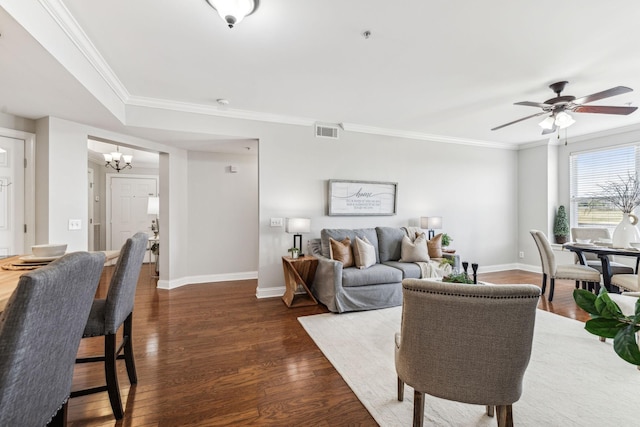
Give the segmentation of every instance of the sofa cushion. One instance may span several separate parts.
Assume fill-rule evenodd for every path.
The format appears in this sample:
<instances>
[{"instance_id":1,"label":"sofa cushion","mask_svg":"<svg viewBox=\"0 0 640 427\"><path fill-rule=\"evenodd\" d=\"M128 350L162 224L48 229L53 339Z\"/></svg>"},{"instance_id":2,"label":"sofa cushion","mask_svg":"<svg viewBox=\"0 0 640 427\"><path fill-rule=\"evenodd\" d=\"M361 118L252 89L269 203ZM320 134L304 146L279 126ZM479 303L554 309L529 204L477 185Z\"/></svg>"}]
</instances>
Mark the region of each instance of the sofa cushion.
<instances>
[{"instance_id":1,"label":"sofa cushion","mask_svg":"<svg viewBox=\"0 0 640 427\"><path fill-rule=\"evenodd\" d=\"M406 233L401 228L387 227L376 227L376 230L379 247L379 259L381 263L389 261L398 261L401 257L401 243Z\"/></svg>"},{"instance_id":2,"label":"sofa cushion","mask_svg":"<svg viewBox=\"0 0 640 427\"><path fill-rule=\"evenodd\" d=\"M362 238L366 237L376 250L376 262L379 262L378 250L378 240L376 230L372 228L367 228L365 229L322 229L321 234L322 255L330 259L330 248L329 239L333 238L334 240L341 241L348 236L352 243L355 242L355 236Z\"/></svg>"},{"instance_id":3,"label":"sofa cushion","mask_svg":"<svg viewBox=\"0 0 640 427\"><path fill-rule=\"evenodd\" d=\"M430 259L426 242L427 242L426 236L422 232L413 243L408 236L404 236L401 245L401 257L400 262L426 262Z\"/></svg>"},{"instance_id":4,"label":"sofa cushion","mask_svg":"<svg viewBox=\"0 0 640 427\"><path fill-rule=\"evenodd\" d=\"M341 241L334 240L333 238L330 238L330 258L337 261L341 262L343 265L343 269L354 265L354 258L350 239L347 237Z\"/></svg>"},{"instance_id":5,"label":"sofa cushion","mask_svg":"<svg viewBox=\"0 0 640 427\"><path fill-rule=\"evenodd\" d=\"M369 241L366 237L361 238L356 235L356 240L352 246L354 255L355 266L361 269L364 269L376 264L376 252L375 248Z\"/></svg>"},{"instance_id":6,"label":"sofa cushion","mask_svg":"<svg viewBox=\"0 0 640 427\"><path fill-rule=\"evenodd\" d=\"M432 238L427 243L429 255L432 258L443 258L442 245L442 232Z\"/></svg>"},{"instance_id":7,"label":"sofa cushion","mask_svg":"<svg viewBox=\"0 0 640 427\"><path fill-rule=\"evenodd\" d=\"M417 279L421 278L422 273L420 268L417 264L413 263L406 263L395 261L388 261L383 264L396 268L401 271L404 279L409 278L413 278Z\"/></svg>"},{"instance_id":8,"label":"sofa cushion","mask_svg":"<svg viewBox=\"0 0 640 427\"><path fill-rule=\"evenodd\" d=\"M400 283L402 280L402 271L398 269L382 264L376 264L366 269L360 269L353 267L343 269L342 278L342 287L351 287L386 284L393 283Z\"/></svg>"}]
</instances>

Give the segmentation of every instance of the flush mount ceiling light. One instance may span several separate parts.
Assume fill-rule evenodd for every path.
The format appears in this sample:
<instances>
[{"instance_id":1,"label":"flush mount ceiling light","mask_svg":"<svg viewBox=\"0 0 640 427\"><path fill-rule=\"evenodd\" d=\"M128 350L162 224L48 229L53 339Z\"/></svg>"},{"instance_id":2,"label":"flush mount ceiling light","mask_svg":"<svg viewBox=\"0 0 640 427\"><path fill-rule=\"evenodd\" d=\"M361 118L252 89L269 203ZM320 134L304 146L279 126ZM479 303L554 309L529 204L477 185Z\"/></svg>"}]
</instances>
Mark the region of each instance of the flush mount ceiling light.
<instances>
[{"instance_id":1,"label":"flush mount ceiling light","mask_svg":"<svg viewBox=\"0 0 640 427\"><path fill-rule=\"evenodd\" d=\"M257 8L260 0L206 0L209 5L217 11L221 18L225 21L229 28L233 28L238 23L242 21L247 16L253 13Z\"/></svg>"}]
</instances>

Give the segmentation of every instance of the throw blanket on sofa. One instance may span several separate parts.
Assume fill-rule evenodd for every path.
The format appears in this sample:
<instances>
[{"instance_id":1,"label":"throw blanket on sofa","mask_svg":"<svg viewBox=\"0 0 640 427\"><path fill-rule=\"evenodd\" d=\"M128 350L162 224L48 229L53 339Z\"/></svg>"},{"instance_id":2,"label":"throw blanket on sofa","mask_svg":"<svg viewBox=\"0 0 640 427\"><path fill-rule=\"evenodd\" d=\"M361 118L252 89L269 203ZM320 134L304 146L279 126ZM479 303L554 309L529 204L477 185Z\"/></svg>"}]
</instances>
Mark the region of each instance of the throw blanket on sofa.
<instances>
[{"instance_id":1,"label":"throw blanket on sofa","mask_svg":"<svg viewBox=\"0 0 640 427\"><path fill-rule=\"evenodd\" d=\"M421 278L441 278L451 273L452 272L452 268L450 264L446 263L441 264L441 259L433 259L427 262L418 262L414 263L420 267L421 271Z\"/></svg>"}]
</instances>

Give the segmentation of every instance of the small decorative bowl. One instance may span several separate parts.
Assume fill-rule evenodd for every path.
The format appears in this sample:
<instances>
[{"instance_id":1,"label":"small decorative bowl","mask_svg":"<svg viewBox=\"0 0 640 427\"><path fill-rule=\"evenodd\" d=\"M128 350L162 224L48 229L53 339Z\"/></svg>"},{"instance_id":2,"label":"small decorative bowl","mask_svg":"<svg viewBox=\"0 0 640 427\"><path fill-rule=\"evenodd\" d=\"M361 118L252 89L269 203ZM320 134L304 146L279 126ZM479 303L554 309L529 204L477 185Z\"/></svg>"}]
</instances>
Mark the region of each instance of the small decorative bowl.
<instances>
[{"instance_id":1,"label":"small decorative bowl","mask_svg":"<svg viewBox=\"0 0 640 427\"><path fill-rule=\"evenodd\" d=\"M44 245L38 245L32 246L32 254L36 257L48 257L63 256L67 248L67 244L46 244Z\"/></svg>"},{"instance_id":2,"label":"small decorative bowl","mask_svg":"<svg viewBox=\"0 0 640 427\"><path fill-rule=\"evenodd\" d=\"M631 247L638 249L640 249L640 242L631 242L629 243Z\"/></svg>"},{"instance_id":3,"label":"small decorative bowl","mask_svg":"<svg viewBox=\"0 0 640 427\"><path fill-rule=\"evenodd\" d=\"M576 242L580 244L587 244L591 242L591 239L576 239Z\"/></svg>"}]
</instances>

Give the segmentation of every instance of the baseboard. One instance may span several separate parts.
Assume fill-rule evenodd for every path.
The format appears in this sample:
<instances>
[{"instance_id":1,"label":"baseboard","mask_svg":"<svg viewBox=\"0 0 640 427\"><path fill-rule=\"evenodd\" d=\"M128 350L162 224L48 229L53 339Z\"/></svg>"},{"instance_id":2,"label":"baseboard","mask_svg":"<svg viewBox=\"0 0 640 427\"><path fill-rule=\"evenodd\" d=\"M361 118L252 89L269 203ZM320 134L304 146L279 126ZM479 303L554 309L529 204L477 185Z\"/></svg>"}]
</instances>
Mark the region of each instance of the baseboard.
<instances>
[{"instance_id":1,"label":"baseboard","mask_svg":"<svg viewBox=\"0 0 640 427\"><path fill-rule=\"evenodd\" d=\"M209 275L189 276L177 279L169 280L159 280L157 286L160 289L172 289L191 284L209 283L233 281L258 279L258 275L257 271L252 271L250 272L246 272L222 274ZM283 291L281 295L285 292Z\"/></svg>"},{"instance_id":2,"label":"baseboard","mask_svg":"<svg viewBox=\"0 0 640 427\"><path fill-rule=\"evenodd\" d=\"M256 291L256 297L260 299L263 298L267 298L282 297L286 290L286 286L279 286L277 287L262 288L258 287Z\"/></svg>"},{"instance_id":3,"label":"baseboard","mask_svg":"<svg viewBox=\"0 0 640 427\"><path fill-rule=\"evenodd\" d=\"M541 273L541 267L537 266L519 263L512 263L508 264L494 265L484 266L480 265L478 272L480 274L485 273L489 273L505 271L514 270L522 270L537 273ZM470 268L468 271L471 272Z\"/></svg>"}]
</instances>

